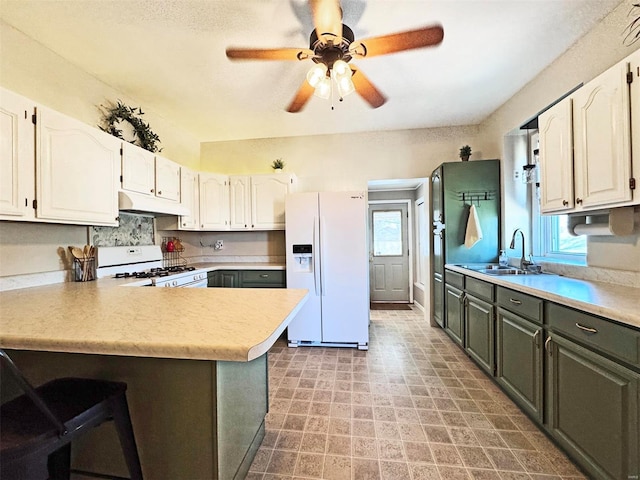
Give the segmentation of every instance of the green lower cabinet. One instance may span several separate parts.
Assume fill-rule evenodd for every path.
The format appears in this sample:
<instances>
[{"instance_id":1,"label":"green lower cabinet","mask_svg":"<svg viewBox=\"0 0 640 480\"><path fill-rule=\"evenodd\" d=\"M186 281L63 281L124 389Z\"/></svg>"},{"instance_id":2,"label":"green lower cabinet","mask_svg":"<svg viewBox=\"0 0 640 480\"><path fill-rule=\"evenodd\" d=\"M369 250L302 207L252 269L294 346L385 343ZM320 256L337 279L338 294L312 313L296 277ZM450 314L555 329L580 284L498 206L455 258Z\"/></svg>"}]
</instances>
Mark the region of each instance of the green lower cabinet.
<instances>
[{"instance_id":1,"label":"green lower cabinet","mask_svg":"<svg viewBox=\"0 0 640 480\"><path fill-rule=\"evenodd\" d=\"M496 380L519 406L540 422L543 420L543 367L542 342L543 328L529 321L502 308L498 308L496 327Z\"/></svg>"},{"instance_id":2,"label":"green lower cabinet","mask_svg":"<svg viewBox=\"0 0 640 480\"><path fill-rule=\"evenodd\" d=\"M558 335L552 335L547 343L547 363L548 427L551 434L558 442L593 478L622 480L637 479L640 471L639 457L640 429L639 417L640 375Z\"/></svg>"},{"instance_id":3,"label":"green lower cabinet","mask_svg":"<svg viewBox=\"0 0 640 480\"><path fill-rule=\"evenodd\" d=\"M448 284L445 284L445 330L455 342L462 346L464 341L463 302L464 299L462 290L459 289Z\"/></svg>"},{"instance_id":4,"label":"green lower cabinet","mask_svg":"<svg viewBox=\"0 0 640 480\"><path fill-rule=\"evenodd\" d=\"M470 357L474 359L481 367L491 375L493 375L495 362L494 349L494 329L495 307L491 304L467 294L464 301L465 319L465 348Z\"/></svg>"}]
</instances>

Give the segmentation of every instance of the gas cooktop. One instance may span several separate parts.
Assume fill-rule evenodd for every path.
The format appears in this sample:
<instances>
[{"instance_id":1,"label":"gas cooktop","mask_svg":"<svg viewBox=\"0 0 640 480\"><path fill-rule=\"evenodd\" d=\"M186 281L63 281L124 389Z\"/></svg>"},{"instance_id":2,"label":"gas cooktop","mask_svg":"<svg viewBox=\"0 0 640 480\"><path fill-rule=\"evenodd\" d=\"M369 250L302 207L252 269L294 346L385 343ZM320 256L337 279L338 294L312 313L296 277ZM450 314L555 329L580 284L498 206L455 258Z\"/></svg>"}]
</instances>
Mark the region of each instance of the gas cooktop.
<instances>
[{"instance_id":1,"label":"gas cooktop","mask_svg":"<svg viewBox=\"0 0 640 480\"><path fill-rule=\"evenodd\" d=\"M188 266L174 266L170 267L160 267L138 272L123 272L115 274L114 278L138 278L142 279L147 278L166 277L175 274L194 271L196 267Z\"/></svg>"}]
</instances>

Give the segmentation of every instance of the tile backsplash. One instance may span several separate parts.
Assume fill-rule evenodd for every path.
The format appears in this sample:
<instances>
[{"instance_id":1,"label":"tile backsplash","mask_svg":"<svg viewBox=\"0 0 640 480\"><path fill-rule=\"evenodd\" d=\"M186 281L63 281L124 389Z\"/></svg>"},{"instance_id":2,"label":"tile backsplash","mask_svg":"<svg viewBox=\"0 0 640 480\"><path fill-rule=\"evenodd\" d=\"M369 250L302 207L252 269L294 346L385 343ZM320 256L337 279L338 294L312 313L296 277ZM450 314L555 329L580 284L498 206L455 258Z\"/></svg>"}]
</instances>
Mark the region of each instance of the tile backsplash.
<instances>
[{"instance_id":1,"label":"tile backsplash","mask_svg":"<svg viewBox=\"0 0 640 480\"><path fill-rule=\"evenodd\" d=\"M92 244L98 247L127 246L150 245L154 245L154 218L151 216L140 215L120 212L119 227L91 227L89 233Z\"/></svg>"}]
</instances>

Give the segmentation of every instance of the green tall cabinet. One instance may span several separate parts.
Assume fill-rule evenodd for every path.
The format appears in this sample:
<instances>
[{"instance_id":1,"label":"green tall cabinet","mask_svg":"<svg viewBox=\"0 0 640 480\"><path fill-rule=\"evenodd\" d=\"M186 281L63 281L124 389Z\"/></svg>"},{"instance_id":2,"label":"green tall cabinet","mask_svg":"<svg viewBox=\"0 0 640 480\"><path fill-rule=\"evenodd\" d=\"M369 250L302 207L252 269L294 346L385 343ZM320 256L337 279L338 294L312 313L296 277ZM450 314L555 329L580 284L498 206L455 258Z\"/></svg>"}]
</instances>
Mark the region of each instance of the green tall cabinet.
<instances>
[{"instance_id":1,"label":"green tall cabinet","mask_svg":"<svg viewBox=\"0 0 640 480\"><path fill-rule=\"evenodd\" d=\"M446 328L445 310L446 306L444 276L444 264L449 263L482 263L497 262L499 250L500 230L500 160L482 160L469 162L450 162L444 163L434 170L431 176L431 207L432 235L431 250L431 296L432 316L437 324ZM470 248L464 246L465 233L471 205L475 205L484 238Z\"/></svg>"}]
</instances>

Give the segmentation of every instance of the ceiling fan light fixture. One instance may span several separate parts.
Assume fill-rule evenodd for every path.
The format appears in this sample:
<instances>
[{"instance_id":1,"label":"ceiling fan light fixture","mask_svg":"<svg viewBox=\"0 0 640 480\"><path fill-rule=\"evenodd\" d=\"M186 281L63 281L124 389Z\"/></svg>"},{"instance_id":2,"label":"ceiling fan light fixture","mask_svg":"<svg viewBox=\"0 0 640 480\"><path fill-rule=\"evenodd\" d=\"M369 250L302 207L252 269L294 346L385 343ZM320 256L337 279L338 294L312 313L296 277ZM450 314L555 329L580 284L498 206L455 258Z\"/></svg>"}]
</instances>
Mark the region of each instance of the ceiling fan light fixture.
<instances>
[{"instance_id":1,"label":"ceiling fan light fixture","mask_svg":"<svg viewBox=\"0 0 640 480\"><path fill-rule=\"evenodd\" d=\"M341 98L355 91L355 86L350 76L346 76L339 79L335 79L338 87L338 91Z\"/></svg>"},{"instance_id":2,"label":"ceiling fan light fixture","mask_svg":"<svg viewBox=\"0 0 640 480\"><path fill-rule=\"evenodd\" d=\"M333 64L332 72L337 81L343 78L348 76L350 78L352 74L351 70L348 65L344 60L336 60Z\"/></svg>"},{"instance_id":3,"label":"ceiling fan light fixture","mask_svg":"<svg viewBox=\"0 0 640 480\"><path fill-rule=\"evenodd\" d=\"M314 94L319 97L324 99L328 99L331 94L331 81L329 77L326 76L316 85Z\"/></svg>"},{"instance_id":4,"label":"ceiling fan light fixture","mask_svg":"<svg viewBox=\"0 0 640 480\"><path fill-rule=\"evenodd\" d=\"M307 76L307 81L312 87L317 88L322 81L327 78L327 66L321 63L317 63L308 71Z\"/></svg>"}]
</instances>

